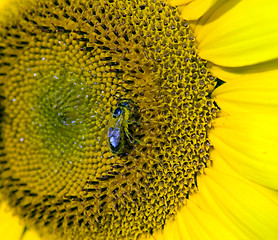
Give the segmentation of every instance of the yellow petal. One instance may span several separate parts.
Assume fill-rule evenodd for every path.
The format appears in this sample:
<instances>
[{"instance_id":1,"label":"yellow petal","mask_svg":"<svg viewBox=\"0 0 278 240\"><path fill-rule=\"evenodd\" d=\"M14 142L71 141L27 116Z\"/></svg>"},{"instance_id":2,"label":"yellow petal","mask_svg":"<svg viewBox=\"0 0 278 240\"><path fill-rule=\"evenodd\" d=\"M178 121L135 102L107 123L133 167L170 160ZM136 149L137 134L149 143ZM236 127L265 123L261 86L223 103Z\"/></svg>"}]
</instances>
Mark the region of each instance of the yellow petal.
<instances>
[{"instance_id":1,"label":"yellow petal","mask_svg":"<svg viewBox=\"0 0 278 240\"><path fill-rule=\"evenodd\" d=\"M0 208L0 233L1 239L10 240L19 240L21 236L24 229L24 225L20 224L18 217L14 216L11 212L6 203L2 202L1 201Z\"/></svg>"},{"instance_id":2,"label":"yellow petal","mask_svg":"<svg viewBox=\"0 0 278 240\"><path fill-rule=\"evenodd\" d=\"M3 16L1 15L5 14L6 8L7 10L7 6L9 5L10 0L0 0L0 20L1 20Z\"/></svg>"},{"instance_id":3,"label":"yellow petal","mask_svg":"<svg viewBox=\"0 0 278 240\"><path fill-rule=\"evenodd\" d=\"M212 65L210 68L210 73L211 71L212 75L227 82L228 82L235 79L240 78L240 81L244 81L247 79L249 79L253 81L260 81L263 79L269 79L267 78L277 79L278 77L278 59L274 59L276 60L269 61L262 63L244 67L224 67L216 65Z\"/></svg>"},{"instance_id":4,"label":"yellow petal","mask_svg":"<svg viewBox=\"0 0 278 240\"><path fill-rule=\"evenodd\" d=\"M272 191L248 180L240 175L229 166L218 154L224 149L220 149L212 152L213 167L206 169L206 174L198 177L198 181L199 191L191 195L185 206L180 209L174 221L168 221L163 231L155 232L153 236L155 240L205 240L238 239L242 240L259 239L266 239L275 240L278 236L278 230L276 226L276 220L278 216L278 196L276 191Z\"/></svg>"},{"instance_id":5,"label":"yellow petal","mask_svg":"<svg viewBox=\"0 0 278 240\"><path fill-rule=\"evenodd\" d=\"M184 7L182 10L181 15L184 19L189 20L196 20L200 18L201 16L207 12L209 8L213 6L218 0L195 0L185 6Z\"/></svg>"},{"instance_id":6,"label":"yellow petal","mask_svg":"<svg viewBox=\"0 0 278 240\"><path fill-rule=\"evenodd\" d=\"M218 240L225 239L234 240L238 239L234 233L230 231L229 227L222 224L216 216L207 212L205 209L200 208L199 204L190 199L189 199L186 207L181 209L177 216L177 223L181 229L186 229L190 238L180 238L183 239L212 239ZM196 193L197 196L200 193ZM195 196L191 197L194 198Z\"/></svg>"},{"instance_id":7,"label":"yellow petal","mask_svg":"<svg viewBox=\"0 0 278 240\"><path fill-rule=\"evenodd\" d=\"M168 3L173 6L184 6L189 3L195 0L169 0Z\"/></svg>"},{"instance_id":8,"label":"yellow petal","mask_svg":"<svg viewBox=\"0 0 278 240\"><path fill-rule=\"evenodd\" d=\"M278 142L278 131L277 124L278 114L269 115L253 113L254 114L240 114L216 119L213 130L209 133L210 141L217 150L218 148L220 156L227 161L233 168L244 176L258 183L274 189L278 190L278 160L277 156Z\"/></svg>"},{"instance_id":9,"label":"yellow petal","mask_svg":"<svg viewBox=\"0 0 278 240\"><path fill-rule=\"evenodd\" d=\"M270 190L248 180L240 175L230 167L229 162L233 160L233 159L224 160L221 156L223 149L217 149L212 152L213 167L206 170L206 176L200 177L199 184L199 191L195 198L191 198L199 208L218 219L221 225L225 226L239 239L278 239L278 229L276 225L278 214L278 192ZM218 225L211 221L208 221L208 225L216 231L218 231ZM230 238L222 238L226 240Z\"/></svg>"},{"instance_id":10,"label":"yellow petal","mask_svg":"<svg viewBox=\"0 0 278 240\"><path fill-rule=\"evenodd\" d=\"M40 238L39 236L35 231L28 229L24 235L25 236L21 239L24 240L44 240L42 239L47 240L47 238ZM50 240L49 238L48 240Z\"/></svg>"},{"instance_id":11,"label":"yellow petal","mask_svg":"<svg viewBox=\"0 0 278 240\"><path fill-rule=\"evenodd\" d=\"M240 66L244 66L258 63L274 59L278 57L278 1L274 0L267 0L263 2L260 0L244 0L240 1L236 0L231 0L229 1L223 1L224 3L212 8L205 16L201 18L197 28L196 29L196 37L199 43L199 53L201 57L218 65L231 67Z\"/></svg>"},{"instance_id":12,"label":"yellow petal","mask_svg":"<svg viewBox=\"0 0 278 240\"><path fill-rule=\"evenodd\" d=\"M35 231L27 229L28 230L24 232L25 225L19 220L19 218L12 213L11 210L6 203L6 202L2 201L0 204L0 233L1 239L6 240L39 240L41 239L37 234Z\"/></svg>"},{"instance_id":13,"label":"yellow petal","mask_svg":"<svg viewBox=\"0 0 278 240\"><path fill-rule=\"evenodd\" d=\"M16 1L14 0L0 0L0 21L4 21L4 22L8 20L6 19L10 19L10 17L13 13L17 13L18 11L15 7L13 3L14 2Z\"/></svg>"},{"instance_id":14,"label":"yellow petal","mask_svg":"<svg viewBox=\"0 0 278 240\"><path fill-rule=\"evenodd\" d=\"M165 226L166 227L162 230L154 232L153 236L154 240L168 240L172 239L179 240L185 239L186 235L183 235L184 232L183 229L181 231L177 223L177 221L169 220Z\"/></svg>"},{"instance_id":15,"label":"yellow petal","mask_svg":"<svg viewBox=\"0 0 278 240\"><path fill-rule=\"evenodd\" d=\"M174 220L167 221L164 229L154 233L153 238L156 240L191 240L199 240L197 239L203 240L207 239L209 240L213 239L215 240L220 239L238 240L237 236L230 232L228 228L219 222L219 220L214 216L199 208L198 204L190 200L189 200L186 205L180 209ZM217 227L217 231L215 231L215 228L211 228L210 224L207 222L213 222ZM150 238L149 240L154 240Z\"/></svg>"},{"instance_id":16,"label":"yellow petal","mask_svg":"<svg viewBox=\"0 0 278 240\"><path fill-rule=\"evenodd\" d=\"M0 0L0 9L2 10L10 1L11 0Z\"/></svg>"},{"instance_id":17,"label":"yellow petal","mask_svg":"<svg viewBox=\"0 0 278 240\"><path fill-rule=\"evenodd\" d=\"M221 111L225 112L229 114L236 114L242 112L252 112L270 114L274 113L278 111L278 81L277 83L278 71L274 69L273 71L257 73L258 74L249 74L243 75L234 80L224 84L219 87L213 92L213 96L216 102L220 107Z\"/></svg>"},{"instance_id":18,"label":"yellow petal","mask_svg":"<svg viewBox=\"0 0 278 240\"><path fill-rule=\"evenodd\" d=\"M216 149L224 149L220 154L225 160L230 159L231 166L248 178L261 184L274 189L278 189L278 163L276 150L278 146L278 129L277 125L278 113L278 82L277 84L278 73L277 69L272 70L265 72L253 73L251 68L250 73L240 76L221 86L214 91L213 96L220 107L222 113L226 113L226 117L216 119L213 131L210 132L210 140Z\"/></svg>"}]
</instances>

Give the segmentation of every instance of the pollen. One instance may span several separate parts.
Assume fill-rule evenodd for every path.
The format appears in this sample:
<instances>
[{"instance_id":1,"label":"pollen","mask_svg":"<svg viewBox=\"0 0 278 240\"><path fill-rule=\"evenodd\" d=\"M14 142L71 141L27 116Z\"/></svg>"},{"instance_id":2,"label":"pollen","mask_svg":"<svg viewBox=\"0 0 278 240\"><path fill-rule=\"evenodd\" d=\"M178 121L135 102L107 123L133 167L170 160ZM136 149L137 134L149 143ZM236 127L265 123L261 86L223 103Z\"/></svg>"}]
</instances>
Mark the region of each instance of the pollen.
<instances>
[{"instance_id":1,"label":"pollen","mask_svg":"<svg viewBox=\"0 0 278 240\"><path fill-rule=\"evenodd\" d=\"M18 2L17 12L12 11L9 17L0 24L0 99L1 115L0 162L0 186L3 197L25 221L28 228L36 228L42 236L53 236L57 239L133 239L140 235L151 234L165 225L198 189L198 178L211 163L208 131L219 109L210 96L217 83L216 79L210 74L207 62L198 56L197 44L188 22L180 18L177 9L160 1L128 0L47 0L33 2L27 5ZM109 129L116 128L117 123L123 147L118 155L109 146ZM120 122L113 119L113 113L122 101L132 102L132 107L121 112L130 114Z\"/></svg>"}]
</instances>

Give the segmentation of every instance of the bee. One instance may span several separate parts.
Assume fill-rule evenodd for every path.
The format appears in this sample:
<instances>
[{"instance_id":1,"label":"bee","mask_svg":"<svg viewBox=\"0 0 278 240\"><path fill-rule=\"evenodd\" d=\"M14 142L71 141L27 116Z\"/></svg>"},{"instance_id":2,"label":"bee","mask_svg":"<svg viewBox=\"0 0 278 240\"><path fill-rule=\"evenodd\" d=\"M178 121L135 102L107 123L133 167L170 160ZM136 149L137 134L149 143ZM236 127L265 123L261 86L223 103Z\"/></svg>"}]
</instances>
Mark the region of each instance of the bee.
<instances>
[{"instance_id":1,"label":"bee","mask_svg":"<svg viewBox=\"0 0 278 240\"><path fill-rule=\"evenodd\" d=\"M132 135L130 131L130 126L135 123L137 122L133 121L133 116L135 109L133 101L126 99L127 100L122 100L116 107L115 109L112 113L111 119L109 123L107 135L108 143L110 149L113 154L117 155L123 152L123 151L125 147L127 138L130 143L135 143L139 142L135 140Z\"/></svg>"}]
</instances>

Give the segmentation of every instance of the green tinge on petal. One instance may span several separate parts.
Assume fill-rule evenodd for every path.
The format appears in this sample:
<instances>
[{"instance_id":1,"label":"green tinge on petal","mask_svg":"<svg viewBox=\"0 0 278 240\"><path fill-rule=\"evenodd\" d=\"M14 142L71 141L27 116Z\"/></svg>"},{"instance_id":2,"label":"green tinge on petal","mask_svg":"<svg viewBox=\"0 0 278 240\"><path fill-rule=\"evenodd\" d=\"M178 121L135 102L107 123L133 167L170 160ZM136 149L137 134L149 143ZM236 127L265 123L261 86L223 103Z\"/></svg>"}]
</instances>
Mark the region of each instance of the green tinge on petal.
<instances>
[{"instance_id":1,"label":"green tinge on petal","mask_svg":"<svg viewBox=\"0 0 278 240\"><path fill-rule=\"evenodd\" d=\"M199 53L201 57L218 65L232 67L241 66L245 66L270 60L278 57L278 1L274 0L268 0L263 2L259 0L244 0L242 1L234 0L222 1L224 4L216 4L205 16L201 18L196 30L196 37L199 43Z\"/></svg>"},{"instance_id":2,"label":"green tinge on petal","mask_svg":"<svg viewBox=\"0 0 278 240\"><path fill-rule=\"evenodd\" d=\"M196 20L200 18L200 17L208 11L208 9L212 7L218 0L195 0L183 7L181 14L184 19L189 20Z\"/></svg>"},{"instance_id":3,"label":"green tinge on petal","mask_svg":"<svg viewBox=\"0 0 278 240\"><path fill-rule=\"evenodd\" d=\"M260 184L273 189L278 190L278 164L277 160L278 138L278 131L277 124L278 114L269 115L257 114L246 114L234 115L217 119L215 122L213 131L210 132L210 140L215 148L221 150L221 155L233 168L244 176Z\"/></svg>"}]
</instances>

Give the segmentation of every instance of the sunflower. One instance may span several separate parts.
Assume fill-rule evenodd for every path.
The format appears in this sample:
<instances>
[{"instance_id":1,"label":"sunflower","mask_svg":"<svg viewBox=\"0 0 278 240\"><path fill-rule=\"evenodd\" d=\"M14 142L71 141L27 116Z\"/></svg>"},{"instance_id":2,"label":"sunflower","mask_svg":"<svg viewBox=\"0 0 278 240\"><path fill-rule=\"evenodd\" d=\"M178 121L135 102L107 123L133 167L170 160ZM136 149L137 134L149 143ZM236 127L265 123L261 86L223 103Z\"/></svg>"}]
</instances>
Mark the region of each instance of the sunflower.
<instances>
[{"instance_id":1,"label":"sunflower","mask_svg":"<svg viewBox=\"0 0 278 240\"><path fill-rule=\"evenodd\" d=\"M278 171L276 152L277 145L278 87L276 80L278 76L278 31L277 20L278 2L269 0L263 3L257 0L204 1L200 0L174 0L167 3L156 1L127 1L50 0L25 2L13 1L1 3L1 12L0 39L0 50L1 140L0 144L1 234L6 239L137 239L278 239L277 175Z\"/></svg>"}]
</instances>

